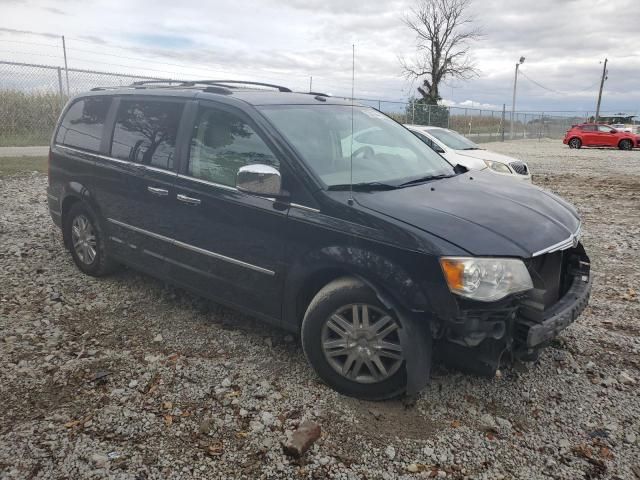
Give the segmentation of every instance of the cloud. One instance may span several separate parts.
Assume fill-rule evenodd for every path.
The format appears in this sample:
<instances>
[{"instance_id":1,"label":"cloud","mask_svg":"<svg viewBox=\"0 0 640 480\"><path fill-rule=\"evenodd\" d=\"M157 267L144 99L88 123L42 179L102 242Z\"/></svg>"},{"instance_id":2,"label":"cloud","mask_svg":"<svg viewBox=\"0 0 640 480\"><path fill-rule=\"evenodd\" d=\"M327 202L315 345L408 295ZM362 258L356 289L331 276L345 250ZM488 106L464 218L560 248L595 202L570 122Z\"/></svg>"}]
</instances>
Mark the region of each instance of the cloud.
<instances>
[{"instance_id":1,"label":"cloud","mask_svg":"<svg viewBox=\"0 0 640 480\"><path fill-rule=\"evenodd\" d=\"M335 0L216 0L215 7L195 0L114 0L110 2L33 0L26 2L4 0L0 32L1 60L61 65L59 35L66 35L70 66L82 68L185 78L222 77L260 79L305 90L312 75L314 89L349 96L351 87L351 45L356 44L356 92L360 97L402 100L415 93L415 86L403 79L398 58L415 56L415 37L400 20L418 0L370 0L366 2ZM538 0L525 4L511 0L473 0L471 13L484 31L485 37L472 45L472 55L482 74L470 81L445 80L440 92L448 104L501 108L511 103L515 62L521 55L526 57L518 84L518 107L527 110L593 110L602 66L599 61L609 57L609 74L603 98L603 110L638 110L640 101L640 30L637 26L637 0L591 0L587 9L581 0Z\"/></svg>"}]
</instances>

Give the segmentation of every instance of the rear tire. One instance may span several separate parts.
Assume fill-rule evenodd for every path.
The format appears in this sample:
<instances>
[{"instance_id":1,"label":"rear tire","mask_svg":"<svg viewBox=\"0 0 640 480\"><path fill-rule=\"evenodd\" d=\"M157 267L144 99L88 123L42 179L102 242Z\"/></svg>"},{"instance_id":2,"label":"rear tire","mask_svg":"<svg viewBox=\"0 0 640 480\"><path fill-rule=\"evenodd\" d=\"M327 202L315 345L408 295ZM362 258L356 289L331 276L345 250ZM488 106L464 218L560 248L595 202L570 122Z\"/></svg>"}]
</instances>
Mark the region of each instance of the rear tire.
<instances>
[{"instance_id":1,"label":"rear tire","mask_svg":"<svg viewBox=\"0 0 640 480\"><path fill-rule=\"evenodd\" d=\"M572 138L568 143L569 147L575 149L580 149L582 145L582 141L578 138Z\"/></svg>"},{"instance_id":2,"label":"rear tire","mask_svg":"<svg viewBox=\"0 0 640 480\"><path fill-rule=\"evenodd\" d=\"M624 139L620 141L618 145L618 148L622 150L632 150L633 146L633 144L631 140L627 139Z\"/></svg>"},{"instance_id":3,"label":"rear tire","mask_svg":"<svg viewBox=\"0 0 640 480\"><path fill-rule=\"evenodd\" d=\"M106 275L115 269L117 265L109 256L106 247L106 236L97 216L88 204L80 201L72 205L64 220L64 233L69 245L72 257L77 267L85 274L97 277Z\"/></svg>"},{"instance_id":4,"label":"rear tire","mask_svg":"<svg viewBox=\"0 0 640 480\"><path fill-rule=\"evenodd\" d=\"M321 379L332 388L342 394L365 400L378 401L398 397L406 391L407 380L404 355L398 331L403 326L394 311L389 311L378 299L374 291L358 279L351 277L342 277L331 282L320 290L311 302L303 319L301 333L303 349L308 361Z\"/></svg>"}]
</instances>

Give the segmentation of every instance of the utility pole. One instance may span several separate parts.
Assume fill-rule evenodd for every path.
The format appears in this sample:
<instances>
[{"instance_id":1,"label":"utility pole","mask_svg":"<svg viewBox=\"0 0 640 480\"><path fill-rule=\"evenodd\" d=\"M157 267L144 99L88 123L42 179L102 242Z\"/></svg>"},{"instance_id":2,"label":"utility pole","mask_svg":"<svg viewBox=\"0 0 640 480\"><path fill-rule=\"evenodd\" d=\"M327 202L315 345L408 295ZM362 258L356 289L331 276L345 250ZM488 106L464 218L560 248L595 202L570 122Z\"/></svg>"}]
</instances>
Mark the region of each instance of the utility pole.
<instances>
[{"instance_id":1,"label":"utility pole","mask_svg":"<svg viewBox=\"0 0 640 480\"><path fill-rule=\"evenodd\" d=\"M64 34L62 37L63 50L65 67L66 80L67 88L67 96L69 96L70 95L69 82L68 68L67 61L67 57L65 39Z\"/></svg>"},{"instance_id":2,"label":"utility pole","mask_svg":"<svg viewBox=\"0 0 640 480\"><path fill-rule=\"evenodd\" d=\"M524 63L525 57L521 56L518 63L516 63L515 70L515 74L513 91L512 104L511 118L510 127L510 139L514 139L514 125L515 117L516 97L517 83L519 66Z\"/></svg>"},{"instance_id":3,"label":"utility pole","mask_svg":"<svg viewBox=\"0 0 640 480\"><path fill-rule=\"evenodd\" d=\"M600 110L602 94L604 83L607 78L607 68L606 70L608 60L609 59L605 58L602 75L599 91L596 112L595 116L595 120L596 124L598 122Z\"/></svg>"},{"instance_id":4,"label":"utility pole","mask_svg":"<svg viewBox=\"0 0 640 480\"><path fill-rule=\"evenodd\" d=\"M311 93L313 91L312 84L313 77L311 75L310 77L310 81L309 92Z\"/></svg>"}]
</instances>

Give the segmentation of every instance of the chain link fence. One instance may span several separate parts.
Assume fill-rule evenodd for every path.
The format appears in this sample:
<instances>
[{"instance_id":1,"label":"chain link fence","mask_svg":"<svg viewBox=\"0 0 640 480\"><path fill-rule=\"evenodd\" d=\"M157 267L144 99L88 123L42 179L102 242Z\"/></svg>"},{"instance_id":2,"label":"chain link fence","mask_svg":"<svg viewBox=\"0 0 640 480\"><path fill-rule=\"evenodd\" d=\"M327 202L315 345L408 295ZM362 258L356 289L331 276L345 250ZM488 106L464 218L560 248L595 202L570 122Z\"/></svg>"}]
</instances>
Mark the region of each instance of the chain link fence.
<instances>
[{"instance_id":1,"label":"chain link fence","mask_svg":"<svg viewBox=\"0 0 640 480\"><path fill-rule=\"evenodd\" d=\"M58 67L53 66L0 61L0 146L22 146L47 145L60 112L69 96L100 86L110 87L125 86L139 80L168 80L158 77L142 76ZM501 141L512 139L551 138L561 138L571 125L586 120L584 116L553 116L542 113L530 113L516 112L511 123L511 112L471 108L424 105L418 101L396 102L373 99L356 99L359 103L371 106L403 123L437 126L455 130L476 142Z\"/></svg>"},{"instance_id":2,"label":"chain link fence","mask_svg":"<svg viewBox=\"0 0 640 480\"><path fill-rule=\"evenodd\" d=\"M124 86L140 80L163 80L159 78L77 69L65 69L61 67L0 61L0 146L22 146L47 145L61 110L69 97L81 92L90 90L98 86Z\"/></svg>"}]
</instances>

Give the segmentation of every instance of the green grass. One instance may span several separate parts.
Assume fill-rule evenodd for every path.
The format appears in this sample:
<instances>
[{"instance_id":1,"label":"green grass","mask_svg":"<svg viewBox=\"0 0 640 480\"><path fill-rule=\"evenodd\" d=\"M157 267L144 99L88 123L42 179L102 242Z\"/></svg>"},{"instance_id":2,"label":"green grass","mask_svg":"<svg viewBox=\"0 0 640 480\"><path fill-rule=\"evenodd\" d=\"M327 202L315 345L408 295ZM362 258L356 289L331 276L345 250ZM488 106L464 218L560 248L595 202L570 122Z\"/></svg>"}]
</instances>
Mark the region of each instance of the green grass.
<instances>
[{"instance_id":1,"label":"green grass","mask_svg":"<svg viewBox=\"0 0 640 480\"><path fill-rule=\"evenodd\" d=\"M47 173L47 157L34 156L25 156L21 157L0 157L0 177L19 174L29 173L36 171L43 173Z\"/></svg>"},{"instance_id":2,"label":"green grass","mask_svg":"<svg viewBox=\"0 0 640 480\"><path fill-rule=\"evenodd\" d=\"M51 130L47 129L46 131L23 133L0 134L0 147L5 147L9 146L13 147L30 146L41 146L49 144L51 137Z\"/></svg>"}]
</instances>

